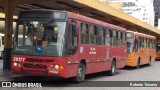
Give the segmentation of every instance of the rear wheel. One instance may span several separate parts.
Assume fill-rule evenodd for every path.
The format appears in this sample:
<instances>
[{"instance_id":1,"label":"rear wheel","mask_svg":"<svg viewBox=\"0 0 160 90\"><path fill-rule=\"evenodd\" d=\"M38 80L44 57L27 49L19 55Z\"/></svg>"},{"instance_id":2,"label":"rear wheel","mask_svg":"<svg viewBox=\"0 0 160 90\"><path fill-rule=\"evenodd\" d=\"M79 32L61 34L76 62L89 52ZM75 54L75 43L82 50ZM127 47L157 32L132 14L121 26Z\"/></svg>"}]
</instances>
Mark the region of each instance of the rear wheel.
<instances>
[{"instance_id":1,"label":"rear wheel","mask_svg":"<svg viewBox=\"0 0 160 90\"><path fill-rule=\"evenodd\" d=\"M116 71L116 64L115 60L112 61L111 70L109 72L110 77L111 76L115 75Z\"/></svg>"},{"instance_id":2,"label":"rear wheel","mask_svg":"<svg viewBox=\"0 0 160 90\"><path fill-rule=\"evenodd\" d=\"M85 77L86 67L84 63L80 63L80 64L77 71L77 75L76 78L75 76L73 80L77 83L83 81L84 81Z\"/></svg>"},{"instance_id":3,"label":"rear wheel","mask_svg":"<svg viewBox=\"0 0 160 90\"><path fill-rule=\"evenodd\" d=\"M137 63L136 69L139 69L140 67L140 58Z\"/></svg>"}]
</instances>

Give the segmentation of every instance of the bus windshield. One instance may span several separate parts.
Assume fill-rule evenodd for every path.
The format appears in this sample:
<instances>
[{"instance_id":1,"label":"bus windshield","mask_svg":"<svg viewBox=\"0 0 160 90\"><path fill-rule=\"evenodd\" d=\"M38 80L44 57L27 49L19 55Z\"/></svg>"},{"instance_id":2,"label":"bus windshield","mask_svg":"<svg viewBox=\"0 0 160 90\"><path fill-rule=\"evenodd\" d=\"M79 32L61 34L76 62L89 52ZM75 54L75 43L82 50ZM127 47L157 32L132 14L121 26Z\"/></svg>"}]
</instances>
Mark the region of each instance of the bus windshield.
<instances>
[{"instance_id":1,"label":"bus windshield","mask_svg":"<svg viewBox=\"0 0 160 90\"><path fill-rule=\"evenodd\" d=\"M127 53L132 53L134 48L134 39L127 39Z\"/></svg>"},{"instance_id":2,"label":"bus windshield","mask_svg":"<svg viewBox=\"0 0 160 90\"><path fill-rule=\"evenodd\" d=\"M51 56L64 56L65 54L65 36L66 22L56 21L48 21L28 20L19 20L17 24L17 29L15 33L14 42L13 42L14 44L13 53L20 54L34 55Z\"/></svg>"}]
</instances>

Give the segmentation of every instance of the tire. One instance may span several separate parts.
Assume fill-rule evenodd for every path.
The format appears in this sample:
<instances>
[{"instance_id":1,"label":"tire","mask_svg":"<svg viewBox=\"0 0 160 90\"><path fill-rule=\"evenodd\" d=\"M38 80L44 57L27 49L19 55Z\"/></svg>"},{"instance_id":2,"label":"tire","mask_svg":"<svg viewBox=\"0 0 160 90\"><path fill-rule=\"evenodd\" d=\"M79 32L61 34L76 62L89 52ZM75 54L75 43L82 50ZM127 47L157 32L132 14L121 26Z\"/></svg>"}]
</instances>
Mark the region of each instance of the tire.
<instances>
[{"instance_id":1,"label":"tire","mask_svg":"<svg viewBox=\"0 0 160 90\"><path fill-rule=\"evenodd\" d=\"M85 80L85 76L86 68L85 64L81 63L80 64L78 68L76 77L73 78L73 80L76 84L77 83L81 82Z\"/></svg>"},{"instance_id":2,"label":"tire","mask_svg":"<svg viewBox=\"0 0 160 90\"><path fill-rule=\"evenodd\" d=\"M116 63L114 59L112 62L111 69L112 70L108 71L108 73L110 76L114 76L116 72Z\"/></svg>"},{"instance_id":3,"label":"tire","mask_svg":"<svg viewBox=\"0 0 160 90\"><path fill-rule=\"evenodd\" d=\"M139 69L140 67L140 59L139 59L137 64L136 69Z\"/></svg>"}]
</instances>

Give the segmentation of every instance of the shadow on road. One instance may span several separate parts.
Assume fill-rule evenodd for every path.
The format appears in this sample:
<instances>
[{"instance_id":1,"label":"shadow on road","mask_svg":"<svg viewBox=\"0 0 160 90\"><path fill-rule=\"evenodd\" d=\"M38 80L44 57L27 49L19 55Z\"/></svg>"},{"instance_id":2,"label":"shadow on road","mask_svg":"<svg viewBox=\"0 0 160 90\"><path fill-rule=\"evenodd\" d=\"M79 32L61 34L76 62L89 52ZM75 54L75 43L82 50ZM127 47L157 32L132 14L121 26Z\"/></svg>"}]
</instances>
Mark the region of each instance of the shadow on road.
<instances>
[{"instance_id":1,"label":"shadow on road","mask_svg":"<svg viewBox=\"0 0 160 90\"><path fill-rule=\"evenodd\" d=\"M98 73L86 75L86 78L84 82L77 83L72 80L72 78L62 79L64 78L50 77L34 76L26 76L14 77L12 80L15 82L23 82L38 83L42 83L43 86L48 87L80 87L95 86L92 84L98 84L98 82L104 82L102 81L94 81L94 79L106 77L111 77L108 75L104 75L104 72L99 72L101 73ZM117 71L116 75L119 74L121 74Z\"/></svg>"},{"instance_id":2,"label":"shadow on road","mask_svg":"<svg viewBox=\"0 0 160 90\"><path fill-rule=\"evenodd\" d=\"M122 68L122 70L139 70L135 68L137 67L135 67L124 66L126 67ZM145 64L146 65L141 65L139 69L148 68L152 66L152 63L151 65Z\"/></svg>"}]
</instances>

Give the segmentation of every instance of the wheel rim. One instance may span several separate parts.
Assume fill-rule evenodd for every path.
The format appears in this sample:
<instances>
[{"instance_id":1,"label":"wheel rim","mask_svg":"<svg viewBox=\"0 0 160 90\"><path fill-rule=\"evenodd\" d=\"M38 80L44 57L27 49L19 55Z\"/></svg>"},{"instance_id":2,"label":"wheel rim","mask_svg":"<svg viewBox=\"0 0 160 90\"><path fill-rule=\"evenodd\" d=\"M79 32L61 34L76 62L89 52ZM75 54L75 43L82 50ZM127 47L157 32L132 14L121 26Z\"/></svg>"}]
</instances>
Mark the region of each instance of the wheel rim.
<instances>
[{"instance_id":1,"label":"wheel rim","mask_svg":"<svg viewBox=\"0 0 160 90\"><path fill-rule=\"evenodd\" d=\"M78 69L78 75L77 75L79 79L82 79L83 75L83 71L81 65Z\"/></svg>"},{"instance_id":2,"label":"wheel rim","mask_svg":"<svg viewBox=\"0 0 160 90\"><path fill-rule=\"evenodd\" d=\"M113 62L112 71L113 75L115 72L115 64Z\"/></svg>"}]
</instances>

